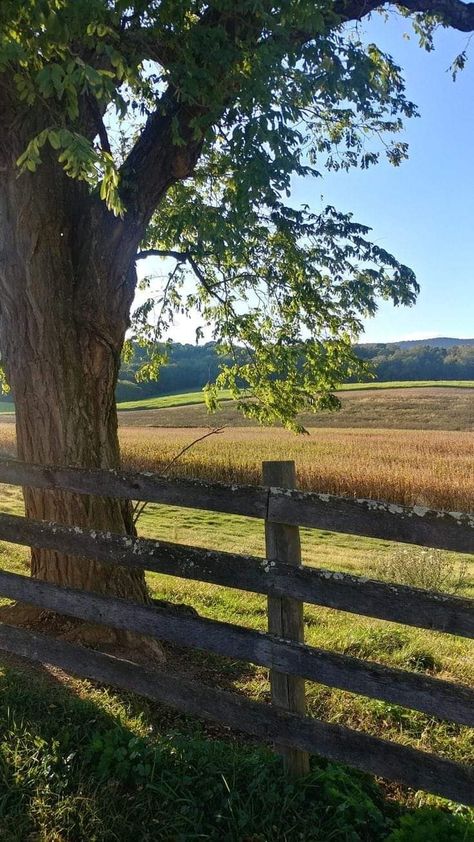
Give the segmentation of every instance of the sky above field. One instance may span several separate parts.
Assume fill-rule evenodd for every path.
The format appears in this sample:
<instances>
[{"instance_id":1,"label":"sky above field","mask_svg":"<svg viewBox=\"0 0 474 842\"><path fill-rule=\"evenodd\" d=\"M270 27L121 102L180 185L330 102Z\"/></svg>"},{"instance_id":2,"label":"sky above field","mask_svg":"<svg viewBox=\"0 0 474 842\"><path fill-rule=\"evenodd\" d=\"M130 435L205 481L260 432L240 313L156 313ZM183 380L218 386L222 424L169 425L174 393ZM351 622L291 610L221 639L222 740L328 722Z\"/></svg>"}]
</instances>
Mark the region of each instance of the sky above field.
<instances>
[{"instance_id":1,"label":"sky above field","mask_svg":"<svg viewBox=\"0 0 474 842\"><path fill-rule=\"evenodd\" d=\"M472 294L474 275L473 223L474 218L474 43L470 47L464 34L441 29L435 38L436 50L430 54L420 48L408 20L392 13L387 22L378 14L362 26L366 36L392 55L404 70L408 97L417 103L421 116L407 123L403 139L409 141L410 159L396 169L385 161L368 171L325 173L322 178L295 181L291 200L293 204L307 203L316 210L332 203L340 210L353 212L355 220L371 226L373 240L415 270L422 289L417 304L411 308L396 308L382 301L377 316L367 321L361 341L387 341L438 336L472 337L474 333ZM197 320L178 320L170 334L175 341L194 342ZM449 69L454 58L466 47L472 61L453 83ZM138 267L141 274L164 271L156 262L148 261Z\"/></svg>"}]
</instances>

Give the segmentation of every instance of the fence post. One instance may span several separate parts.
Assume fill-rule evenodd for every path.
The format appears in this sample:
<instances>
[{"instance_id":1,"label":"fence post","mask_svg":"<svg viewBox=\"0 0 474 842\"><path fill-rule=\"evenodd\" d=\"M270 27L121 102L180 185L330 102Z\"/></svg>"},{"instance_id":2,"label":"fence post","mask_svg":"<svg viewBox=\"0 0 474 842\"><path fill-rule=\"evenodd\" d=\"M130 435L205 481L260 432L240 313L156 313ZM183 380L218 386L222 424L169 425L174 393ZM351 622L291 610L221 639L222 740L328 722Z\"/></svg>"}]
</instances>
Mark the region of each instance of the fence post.
<instances>
[{"instance_id":1,"label":"fence post","mask_svg":"<svg viewBox=\"0 0 474 842\"><path fill-rule=\"evenodd\" d=\"M268 596L268 631L283 638L304 642L303 603L293 598ZM301 550L299 530L298 526L274 523L265 520L265 535L266 557L270 562L282 562L296 566L301 565ZM301 714L305 714L305 681L301 678L270 670L271 702L286 710ZM262 466L263 470L263 484L272 487L295 488L296 482L295 461L264 461ZM309 753L292 748L282 747L277 750L283 757L286 770L293 775L300 776L309 773Z\"/></svg>"}]
</instances>

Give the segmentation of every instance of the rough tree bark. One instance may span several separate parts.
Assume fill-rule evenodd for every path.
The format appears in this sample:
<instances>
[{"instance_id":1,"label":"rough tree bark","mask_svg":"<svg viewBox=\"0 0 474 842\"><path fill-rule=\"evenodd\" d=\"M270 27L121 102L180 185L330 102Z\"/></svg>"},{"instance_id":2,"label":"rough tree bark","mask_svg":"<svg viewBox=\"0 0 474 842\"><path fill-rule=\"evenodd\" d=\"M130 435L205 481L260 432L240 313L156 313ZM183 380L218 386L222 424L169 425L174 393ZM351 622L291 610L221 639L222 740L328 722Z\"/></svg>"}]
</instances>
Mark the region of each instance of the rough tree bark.
<instances>
[{"instance_id":1,"label":"rough tree bark","mask_svg":"<svg viewBox=\"0 0 474 842\"><path fill-rule=\"evenodd\" d=\"M108 215L98 201L92 199L81 185L65 177L57 163L47 157L36 173L18 177L14 163L21 150L21 133L9 133L14 140L3 148L0 197L0 353L15 398L18 458L42 464L73 465L109 468L121 465L114 394L129 311L135 288L134 245L107 235ZM148 599L143 573L67 557L54 551L33 550L31 575L68 586L144 601ZM26 513L29 517L109 530L121 533L133 531L130 504L118 500L31 489L24 489Z\"/></svg>"}]
</instances>

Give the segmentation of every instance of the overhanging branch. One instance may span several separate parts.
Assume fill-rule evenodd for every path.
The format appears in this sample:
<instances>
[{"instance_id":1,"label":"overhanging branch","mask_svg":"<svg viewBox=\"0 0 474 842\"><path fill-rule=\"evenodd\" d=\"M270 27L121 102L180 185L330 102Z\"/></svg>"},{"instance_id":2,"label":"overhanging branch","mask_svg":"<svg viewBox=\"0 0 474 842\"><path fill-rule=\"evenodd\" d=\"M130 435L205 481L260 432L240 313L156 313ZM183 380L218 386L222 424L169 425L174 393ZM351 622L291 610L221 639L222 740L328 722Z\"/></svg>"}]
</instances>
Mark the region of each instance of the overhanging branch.
<instances>
[{"instance_id":1,"label":"overhanging branch","mask_svg":"<svg viewBox=\"0 0 474 842\"><path fill-rule=\"evenodd\" d=\"M179 264L187 262L191 268L195 276L201 285L208 293L222 304L226 303L225 299L217 292L216 286L212 286L208 281L203 271L197 262L195 255L189 252L182 252L175 250L164 250L152 248L138 252L136 256L136 260L141 260L151 257L170 258L176 260Z\"/></svg>"},{"instance_id":2,"label":"overhanging branch","mask_svg":"<svg viewBox=\"0 0 474 842\"><path fill-rule=\"evenodd\" d=\"M341 17L342 21L360 20L371 12L391 5L404 9L413 14L419 13L438 16L445 25L464 32L474 31L474 2L466 3L461 0L405 0L401 3L387 2L380 2L380 0L336 0L334 7L335 13Z\"/></svg>"},{"instance_id":3,"label":"overhanging branch","mask_svg":"<svg viewBox=\"0 0 474 842\"><path fill-rule=\"evenodd\" d=\"M121 169L122 194L128 211L125 225L134 232L132 236L139 241L151 216L168 189L177 181L191 176L201 153L203 142L203 130L196 133L196 124L213 123L229 102L211 103L211 97L208 103L194 104L179 102L171 86L159 101ZM402 3L388 2L384 0L334 0L331 10L335 15L328 20L328 27L338 27L343 23L360 20L374 11L392 7L406 10L412 14L420 13L438 16L442 23L463 32L474 31L474 2L465 3L460 0L406 0ZM123 31L122 36L132 40L137 39L137 46L143 47L145 38L153 45L155 36L153 31L131 28ZM213 28L223 24L220 15L210 6L196 25ZM318 37L319 32L295 31L293 40L301 44ZM236 37L238 30L237 18L232 17L234 13L225 17L225 26L229 28L230 37ZM165 63L164 56L157 56L155 60ZM232 91L227 93L231 101L236 92ZM157 35L156 46L158 53L161 49ZM222 79L216 80L220 86Z\"/></svg>"},{"instance_id":4,"label":"overhanging branch","mask_svg":"<svg viewBox=\"0 0 474 842\"><path fill-rule=\"evenodd\" d=\"M150 257L169 258L175 259L178 262L184 262L188 260L188 254L185 252L181 252L174 250L164 250L152 248L153 249L148 249L138 252L135 259L140 260L146 259Z\"/></svg>"}]
</instances>

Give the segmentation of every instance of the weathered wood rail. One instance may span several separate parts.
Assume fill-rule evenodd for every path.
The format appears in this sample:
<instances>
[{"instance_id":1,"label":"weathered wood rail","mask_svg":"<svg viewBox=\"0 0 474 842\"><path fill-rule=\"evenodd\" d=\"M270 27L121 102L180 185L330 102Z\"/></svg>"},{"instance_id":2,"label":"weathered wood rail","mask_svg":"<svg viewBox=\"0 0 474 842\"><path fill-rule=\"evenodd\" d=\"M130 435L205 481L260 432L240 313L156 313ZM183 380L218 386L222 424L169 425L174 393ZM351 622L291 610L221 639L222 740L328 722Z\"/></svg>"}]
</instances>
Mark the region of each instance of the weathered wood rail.
<instances>
[{"instance_id":1,"label":"weathered wood rail","mask_svg":"<svg viewBox=\"0 0 474 842\"><path fill-rule=\"evenodd\" d=\"M346 728L328 724L304 715L304 679L417 710L465 726L474 726L474 692L472 688L305 645L301 607L304 602L470 638L474 638L474 600L304 566L300 564L298 524L465 552L474 552L474 517L460 513L447 513L303 492L274 486L272 477L280 476L292 485L290 463L267 463L263 475L269 486L256 488L167 479L152 475L27 465L13 460L0 460L0 482L106 496L116 496L261 518L266 523L267 559L101 532L0 514L0 540L58 550L76 558L79 565L91 559L266 594L269 599L269 634L174 611L82 592L6 572L0 572L0 595L62 614L247 661L270 668L273 706L263 705L174 676L145 670L107 655L0 624L0 649L39 661L50 663L81 676L123 687L174 706L187 713L214 720L276 742L289 770L301 775L307 768L307 753L316 753L372 773L467 804L474 804L474 769Z\"/></svg>"}]
</instances>

